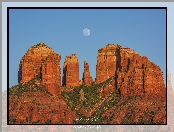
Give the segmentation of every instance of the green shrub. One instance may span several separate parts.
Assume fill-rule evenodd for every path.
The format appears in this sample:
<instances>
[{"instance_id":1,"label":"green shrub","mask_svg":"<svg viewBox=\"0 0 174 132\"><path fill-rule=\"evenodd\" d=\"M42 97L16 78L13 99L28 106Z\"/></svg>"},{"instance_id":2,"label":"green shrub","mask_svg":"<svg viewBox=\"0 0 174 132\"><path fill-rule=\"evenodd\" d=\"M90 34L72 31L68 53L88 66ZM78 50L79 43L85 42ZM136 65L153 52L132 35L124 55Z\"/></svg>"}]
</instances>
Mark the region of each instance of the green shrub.
<instances>
[{"instance_id":1,"label":"green shrub","mask_svg":"<svg viewBox=\"0 0 174 132\"><path fill-rule=\"evenodd\" d=\"M11 124L15 124L16 123L16 119L14 117L10 117L9 120L10 125Z\"/></svg>"}]
</instances>

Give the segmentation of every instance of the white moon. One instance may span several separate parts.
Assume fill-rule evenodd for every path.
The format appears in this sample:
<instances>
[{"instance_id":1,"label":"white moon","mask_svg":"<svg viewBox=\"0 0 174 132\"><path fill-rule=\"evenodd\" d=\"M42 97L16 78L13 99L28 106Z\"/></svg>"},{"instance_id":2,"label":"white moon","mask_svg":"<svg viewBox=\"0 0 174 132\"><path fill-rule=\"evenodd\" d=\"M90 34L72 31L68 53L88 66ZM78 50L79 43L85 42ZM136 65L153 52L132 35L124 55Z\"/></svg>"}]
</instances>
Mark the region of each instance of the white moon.
<instances>
[{"instance_id":1,"label":"white moon","mask_svg":"<svg viewBox=\"0 0 174 132\"><path fill-rule=\"evenodd\" d=\"M90 34L90 30L87 28L86 27L83 31L83 35L85 36L89 36Z\"/></svg>"}]
</instances>

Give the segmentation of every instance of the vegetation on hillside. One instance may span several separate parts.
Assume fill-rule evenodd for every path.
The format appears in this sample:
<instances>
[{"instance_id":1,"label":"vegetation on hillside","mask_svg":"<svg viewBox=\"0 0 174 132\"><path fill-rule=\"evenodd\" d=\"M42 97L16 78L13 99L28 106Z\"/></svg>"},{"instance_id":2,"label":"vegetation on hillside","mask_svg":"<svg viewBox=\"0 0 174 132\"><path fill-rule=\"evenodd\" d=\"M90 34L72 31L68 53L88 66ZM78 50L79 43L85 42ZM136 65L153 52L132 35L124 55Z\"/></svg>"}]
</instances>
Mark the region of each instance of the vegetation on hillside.
<instances>
[{"instance_id":1,"label":"vegetation on hillside","mask_svg":"<svg viewBox=\"0 0 174 132\"><path fill-rule=\"evenodd\" d=\"M53 95L45 89L41 87L36 84L36 81L39 81L41 79L40 75L37 75L36 77L32 79L28 82L24 83L19 83L18 85L12 86L9 90L9 95L11 96L15 96L19 97L23 94L21 93L28 92L35 92L48 93L49 95Z\"/></svg>"},{"instance_id":2,"label":"vegetation on hillside","mask_svg":"<svg viewBox=\"0 0 174 132\"><path fill-rule=\"evenodd\" d=\"M102 118L102 114L108 109L112 107L119 102L119 94L115 92L112 93L108 96L104 98L105 97L101 97L99 92L97 90L105 87L110 84L111 84L112 80L112 78L109 78L109 79L99 84L94 84L90 86L86 86L82 85L74 88L74 91L70 92L62 92L62 95L64 99L71 108L74 112L75 111L79 117L78 121L76 118L74 121L75 124L100 124L106 119ZM85 101L81 101L80 98L80 94L79 94L81 89L83 89L86 100ZM86 116L83 114L79 112L79 109L83 108L85 111L91 114L91 116Z\"/></svg>"},{"instance_id":3,"label":"vegetation on hillside","mask_svg":"<svg viewBox=\"0 0 174 132\"><path fill-rule=\"evenodd\" d=\"M154 116L156 112L157 111L150 110L147 106L147 112L145 112L139 117L138 118L138 122L135 122L133 116L136 112L131 111L135 108L133 107L129 109L132 105L130 104L135 104L137 100L136 96L132 96L125 99L124 100L120 99L120 94L115 91L111 93L106 97L101 96L100 90L108 85L111 85L113 78L109 78L109 79L99 84L93 84L90 86L86 86L82 84L82 85L74 87L72 91L67 92L66 89L68 89L69 88L63 87L65 90L63 90L61 94L63 98L73 111L78 115L78 119L74 119L74 124L101 124L105 123L107 124L114 119L114 114L125 109L127 110L127 111L121 122L121 124L155 124L153 121ZM25 92L37 92L46 93L52 96L52 94L47 91L47 90L36 84L37 81L40 81L41 77L42 76L38 75L37 76L26 83L20 83L17 85L10 88L9 91L10 96L15 96L19 97ZM110 112L107 116L103 116L103 114L106 114L106 111L112 109ZM11 116L10 121L10 122L14 123L15 121ZM156 106L156 102L152 102L152 106ZM159 122L158 124L163 124L163 122ZM35 103L35 100L33 100L32 103ZM47 124L52 122L50 122L48 120ZM33 124L33 121L29 123ZM81 99L83 94L83 99ZM144 119L146 118L147 120Z\"/></svg>"}]
</instances>

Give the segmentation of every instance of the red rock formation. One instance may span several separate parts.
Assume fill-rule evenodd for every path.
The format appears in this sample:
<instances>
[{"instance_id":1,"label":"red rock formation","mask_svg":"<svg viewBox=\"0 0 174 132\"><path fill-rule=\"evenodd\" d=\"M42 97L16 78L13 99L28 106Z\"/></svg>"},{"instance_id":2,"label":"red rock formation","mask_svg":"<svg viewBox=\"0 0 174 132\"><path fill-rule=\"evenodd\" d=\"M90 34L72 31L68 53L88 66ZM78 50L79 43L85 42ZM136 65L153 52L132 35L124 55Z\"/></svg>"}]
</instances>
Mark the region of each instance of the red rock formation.
<instances>
[{"instance_id":1,"label":"red rock formation","mask_svg":"<svg viewBox=\"0 0 174 132\"><path fill-rule=\"evenodd\" d=\"M120 57L119 51L121 50L119 50L121 46L117 44L118 45L111 44L107 44L106 47L102 48L98 50L97 62L96 69L96 82L94 83L98 84L101 83L114 76L115 76L116 70L116 69L120 68L118 64L120 63L120 59L119 55ZM115 91L115 86L113 81L112 84L113 85L105 86L107 87L103 88L102 93L103 96L108 96L110 93Z\"/></svg>"},{"instance_id":2,"label":"red rock formation","mask_svg":"<svg viewBox=\"0 0 174 132\"><path fill-rule=\"evenodd\" d=\"M54 98L54 96L49 96L49 95L45 93L41 93L37 92L39 93L24 93L20 98L20 99L12 97L10 97L10 103L9 107L10 113L10 117L13 117L13 119L17 119L15 121L16 124L20 124L21 122L25 124L29 124L39 122L39 124L46 124L50 123L59 124L63 123L66 124L72 124L74 118L77 118L77 116L74 111L73 113L71 110L64 100L58 98Z\"/></svg>"},{"instance_id":3,"label":"red rock formation","mask_svg":"<svg viewBox=\"0 0 174 132\"><path fill-rule=\"evenodd\" d=\"M40 73L40 69L41 65L46 59L50 54L55 53L52 49L45 45L44 43L40 42L39 44L32 46L31 46L22 58L20 62L19 67L18 82L27 82L33 78L38 74Z\"/></svg>"},{"instance_id":4,"label":"red rock formation","mask_svg":"<svg viewBox=\"0 0 174 132\"><path fill-rule=\"evenodd\" d=\"M151 121L149 118L153 115L153 121L157 123L160 121L166 122L166 88L165 88L161 70L158 66L148 60L147 57L142 57L137 53L129 48L124 48L119 45L109 44L103 48L98 51L97 63L96 68L96 84L98 84L112 77L113 77L112 83L103 88L100 95L107 97L110 93L116 90L121 94L121 98L117 97L119 101L117 105L107 109L103 115L107 117L112 116L112 120L108 121L112 124L115 123L120 123L126 120L130 123L139 121L138 117L143 117L145 122ZM20 123L22 121L26 123L26 117L28 117L31 122L36 122L40 120L40 123L45 123L51 120L52 123L61 123L72 124L74 119L79 117L70 109L66 102L56 96L52 96L46 93L38 92L35 93L31 91L27 93L24 92L19 98L10 97L10 117L14 117L16 119L16 123ZM41 84L50 92L57 95L60 95L60 66L59 64L61 57L45 45L41 43L36 46L32 46L22 59L20 63L19 76L19 82L27 82L34 77L40 73L41 73ZM72 54L72 56L67 56L63 65L63 72L62 85L68 87L73 87L82 84L82 82L79 78L79 63L76 54ZM84 66L84 72L83 81L85 85L90 85L92 82L92 78L89 71L89 66L85 61ZM127 98L134 95L138 97L133 101ZM130 120L126 119L131 116L134 117ZM34 85L30 85L31 88Z\"/></svg>"},{"instance_id":5,"label":"red rock formation","mask_svg":"<svg viewBox=\"0 0 174 132\"><path fill-rule=\"evenodd\" d=\"M45 43L40 42L39 44L32 46L31 46L22 58L20 62L19 74L18 76L19 82L27 82L38 75L38 74L42 74L42 86L43 84L47 89L48 91L54 94L56 94L60 93L60 71L60 65L59 63L61 58L60 55L56 54L53 50L44 44ZM38 84L40 83L38 82L37 82ZM42 73L41 72L42 69Z\"/></svg>"},{"instance_id":6,"label":"red rock formation","mask_svg":"<svg viewBox=\"0 0 174 132\"><path fill-rule=\"evenodd\" d=\"M118 45L115 46L114 44L107 44L109 45L105 45L107 46L98 50L97 62L96 69L96 84L98 84L108 79L113 76L115 76L116 66L116 49L120 46Z\"/></svg>"},{"instance_id":7,"label":"red rock formation","mask_svg":"<svg viewBox=\"0 0 174 132\"><path fill-rule=\"evenodd\" d=\"M60 89L61 83L60 85L61 80L60 73L61 75L60 65L59 63L61 59L61 56L58 54L51 54L51 56L50 54L42 65L42 84L46 87L48 91L54 94L59 95L60 95Z\"/></svg>"},{"instance_id":8,"label":"red rock formation","mask_svg":"<svg viewBox=\"0 0 174 132\"><path fill-rule=\"evenodd\" d=\"M66 56L65 61L63 65L63 71L62 84L63 86L70 87L79 86L79 64L76 54L72 54L72 56Z\"/></svg>"},{"instance_id":9,"label":"red rock formation","mask_svg":"<svg viewBox=\"0 0 174 132\"><path fill-rule=\"evenodd\" d=\"M84 67L83 80L84 85L87 85L88 86L92 84L93 80L91 76L90 77L89 66L88 64L85 60L84 63Z\"/></svg>"},{"instance_id":10,"label":"red rock formation","mask_svg":"<svg viewBox=\"0 0 174 132\"><path fill-rule=\"evenodd\" d=\"M116 71L116 87L123 97L131 96L136 95L144 95L143 76L142 64L141 60L141 56L140 56L135 52L132 50L128 48L122 48L122 46L119 50L119 56L118 56L120 61L119 62L121 63L118 63L118 67Z\"/></svg>"},{"instance_id":11,"label":"red rock formation","mask_svg":"<svg viewBox=\"0 0 174 132\"><path fill-rule=\"evenodd\" d=\"M24 56L20 62L19 66L19 70L18 75L19 73L18 77L18 81L19 83L22 82L27 82L33 78L34 78L34 74L35 74L33 70L34 70L34 66L33 61L31 56L25 56L24 54Z\"/></svg>"},{"instance_id":12,"label":"red rock formation","mask_svg":"<svg viewBox=\"0 0 174 132\"><path fill-rule=\"evenodd\" d=\"M159 66L156 65L148 60L147 57L141 57L139 54L132 50L127 48L120 48L120 63L118 67L121 67L116 70L117 87L120 91L122 96L131 96L135 95L140 96L144 96L148 97L153 95L162 96L164 97L166 92L166 89L164 85L164 82L161 70L160 70Z\"/></svg>"},{"instance_id":13,"label":"red rock formation","mask_svg":"<svg viewBox=\"0 0 174 132\"><path fill-rule=\"evenodd\" d=\"M82 85L83 83L83 81L81 80L79 80L79 85Z\"/></svg>"},{"instance_id":14,"label":"red rock formation","mask_svg":"<svg viewBox=\"0 0 174 132\"><path fill-rule=\"evenodd\" d=\"M129 48L124 48L119 45L109 44L103 48L98 51L97 63L96 70L96 82L97 84L102 82L113 76L115 76L115 88L120 92L122 97L126 97L135 95L140 96L153 97L152 94L158 96L166 98L165 97L166 89L165 87L163 78L162 73L159 67L153 63L148 60L147 57L141 57L138 53L134 51ZM104 91L108 91L109 92L107 88L104 88Z\"/></svg>"}]
</instances>

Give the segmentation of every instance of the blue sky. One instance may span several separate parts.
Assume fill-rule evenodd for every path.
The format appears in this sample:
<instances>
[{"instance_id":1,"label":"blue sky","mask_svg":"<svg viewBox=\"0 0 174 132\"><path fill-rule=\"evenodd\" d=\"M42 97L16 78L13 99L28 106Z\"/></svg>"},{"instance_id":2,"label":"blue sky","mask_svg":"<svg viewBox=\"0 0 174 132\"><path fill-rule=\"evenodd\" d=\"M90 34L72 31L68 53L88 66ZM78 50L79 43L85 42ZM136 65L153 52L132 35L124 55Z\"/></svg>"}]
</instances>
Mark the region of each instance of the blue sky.
<instances>
[{"instance_id":1,"label":"blue sky","mask_svg":"<svg viewBox=\"0 0 174 132\"><path fill-rule=\"evenodd\" d=\"M128 47L136 51L142 56L147 56L149 60L160 66L161 69L164 75L164 80L166 83L166 14L165 10L140 10L136 9L130 10L78 10L71 9L67 10L58 9L60 10L28 10L10 10L10 16L9 23L10 27L9 38L9 44L10 52L9 58L10 62L9 71L9 85L10 87L17 84L18 72L18 67L20 60L30 46L34 45L42 41L50 47L57 53L61 55L61 69L66 56L76 53L80 64L80 79L82 78L83 70L83 62L86 61L89 63L91 75L95 80L96 73L96 69L97 51L108 43L112 43L119 44L124 47ZM90 29L90 36L84 36L82 30L86 28Z\"/></svg>"}]
</instances>

